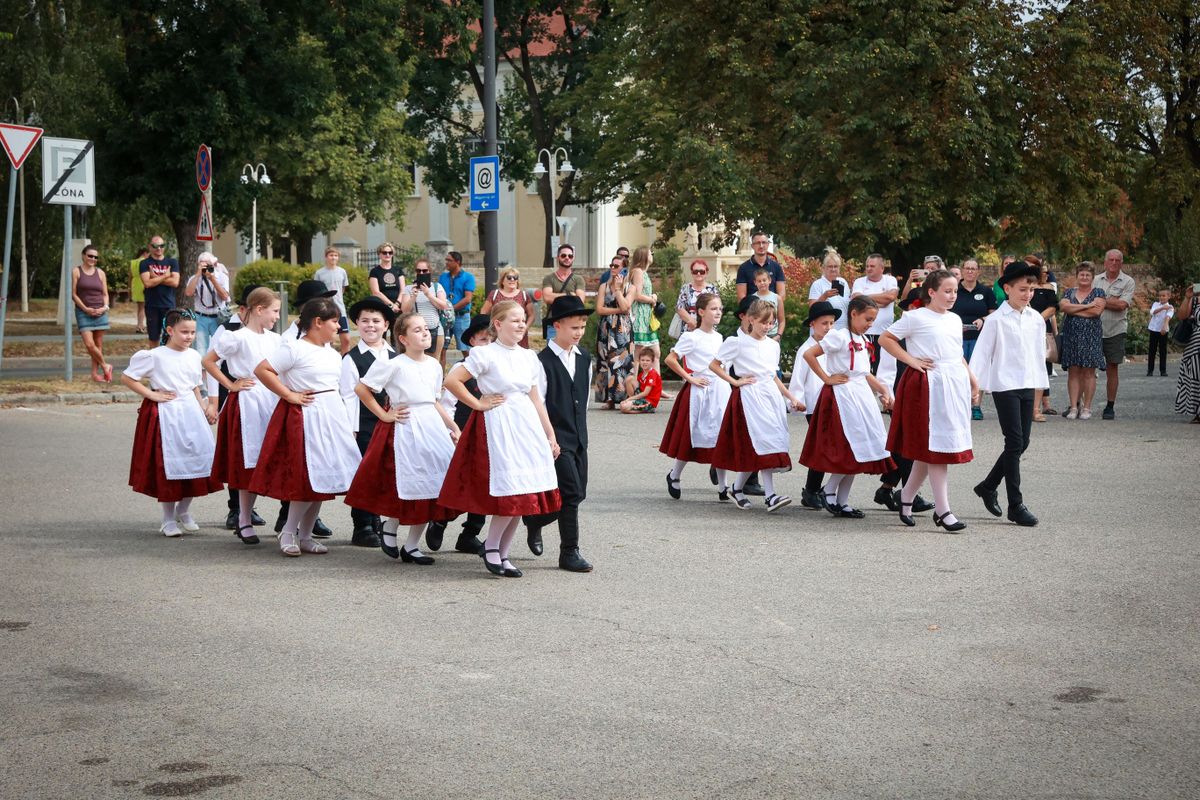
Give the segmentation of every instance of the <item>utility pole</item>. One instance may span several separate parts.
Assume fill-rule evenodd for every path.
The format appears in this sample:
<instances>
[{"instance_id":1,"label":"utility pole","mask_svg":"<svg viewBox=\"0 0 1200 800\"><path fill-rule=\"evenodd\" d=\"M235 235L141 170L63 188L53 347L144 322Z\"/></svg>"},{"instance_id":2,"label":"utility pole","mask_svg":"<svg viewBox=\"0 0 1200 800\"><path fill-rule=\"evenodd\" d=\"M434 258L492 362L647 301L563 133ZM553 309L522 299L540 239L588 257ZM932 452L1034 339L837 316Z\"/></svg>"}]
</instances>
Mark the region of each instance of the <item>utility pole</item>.
<instances>
[{"instance_id":1,"label":"utility pole","mask_svg":"<svg viewBox=\"0 0 1200 800\"><path fill-rule=\"evenodd\" d=\"M483 150L485 156L496 156L498 151L496 88L495 16L493 0L483 0L483 10L481 22L481 31L483 36L484 84L483 102L484 120ZM484 272L486 290L490 292L498 286L498 227L497 212L483 212L480 217L481 244L484 251Z\"/></svg>"}]
</instances>

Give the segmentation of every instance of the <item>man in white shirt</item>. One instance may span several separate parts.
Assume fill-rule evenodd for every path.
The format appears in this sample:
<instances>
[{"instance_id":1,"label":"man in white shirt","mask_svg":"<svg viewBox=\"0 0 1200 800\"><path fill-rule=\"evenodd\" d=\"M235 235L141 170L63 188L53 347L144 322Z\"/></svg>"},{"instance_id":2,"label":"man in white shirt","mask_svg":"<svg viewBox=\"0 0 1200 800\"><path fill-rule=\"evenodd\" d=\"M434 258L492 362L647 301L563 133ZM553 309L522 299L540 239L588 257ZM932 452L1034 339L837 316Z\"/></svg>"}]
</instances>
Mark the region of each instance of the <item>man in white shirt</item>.
<instances>
[{"instance_id":1,"label":"man in white shirt","mask_svg":"<svg viewBox=\"0 0 1200 800\"><path fill-rule=\"evenodd\" d=\"M885 263L882 254L874 253L867 257L865 264L865 275L855 280L851 292L851 298L860 295L868 296L880 307L875 321L868 330L866 336L873 346L871 357L871 374L877 374L881 349L878 345L879 336L894 322L894 305L899 293L899 286L895 277L885 273Z\"/></svg>"},{"instance_id":2,"label":"man in white shirt","mask_svg":"<svg viewBox=\"0 0 1200 800\"><path fill-rule=\"evenodd\" d=\"M190 278L185 287L185 296L193 299L193 308L197 315L196 336L192 346L203 355L207 352L210 337L215 333L220 323L220 313L226 308L230 297L228 273L223 269L218 269L218 258L210 252L204 252L199 256L196 274Z\"/></svg>"},{"instance_id":3,"label":"man in white shirt","mask_svg":"<svg viewBox=\"0 0 1200 800\"><path fill-rule=\"evenodd\" d=\"M1038 521L1024 504L1020 486L1020 459L1029 443L1034 411L1034 390L1049 388L1045 366L1045 322L1029 305L1040 277L1040 268L1022 261L1009 264L997 282L1007 292L1007 299L996 312L986 317L970 360L970 366L977 379L980 390L991 393L1004 439L1004 449L986 478L973 489L993 516L1002 516L997 491L1001 480L1005 482L1008 504L1007 519L1021 526L1036 526Z\"/></svg>"},{"instance_id":4,"label":"man in white shirt","mask_svg":"<svg viewBox=\"0 0 1200 800\"><path fill-rule=\"evenodd\" d=\"M810 287L809 296L810 303L822 301L828 302L837 310L842 312L835 323L835 328L843 329L847 327L848 317L848 307L851 291L848 282L840 276L841 258L834 253L825 257L822 268L822 276L814 280Z\"/></svg>"}]
</instances>

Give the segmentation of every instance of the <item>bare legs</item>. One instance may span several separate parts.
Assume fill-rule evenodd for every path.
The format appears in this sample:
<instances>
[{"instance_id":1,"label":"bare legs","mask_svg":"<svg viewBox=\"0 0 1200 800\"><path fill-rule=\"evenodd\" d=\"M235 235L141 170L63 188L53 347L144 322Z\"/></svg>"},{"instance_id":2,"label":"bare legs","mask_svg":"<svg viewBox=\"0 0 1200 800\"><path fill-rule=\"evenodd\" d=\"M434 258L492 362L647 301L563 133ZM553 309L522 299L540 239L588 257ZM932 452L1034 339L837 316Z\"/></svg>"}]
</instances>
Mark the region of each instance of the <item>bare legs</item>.
<instances>
[{"instance_id":1,"label":"bare legs","mask_svg":"<svg viewBox=\"0 0 1200 800\"><path fill-rule=\"evenodd\" d=\"M105 361L102 351L103 331L95 330L82 330L80 334L86 350L93 363L92 372L93 379L97 381L108 381L108 365Z\"/></svg>"}]
</instances>

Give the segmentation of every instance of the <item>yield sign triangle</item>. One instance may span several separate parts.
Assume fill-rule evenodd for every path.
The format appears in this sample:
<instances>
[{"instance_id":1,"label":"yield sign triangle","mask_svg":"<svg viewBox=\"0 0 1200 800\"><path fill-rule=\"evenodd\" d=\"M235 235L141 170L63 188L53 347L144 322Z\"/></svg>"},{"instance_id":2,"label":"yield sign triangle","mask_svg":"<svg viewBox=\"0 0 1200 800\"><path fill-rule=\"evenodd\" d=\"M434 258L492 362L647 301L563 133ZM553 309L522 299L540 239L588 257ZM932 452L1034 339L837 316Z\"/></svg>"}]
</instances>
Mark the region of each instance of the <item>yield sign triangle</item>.
<instances>
[{"instance_id":1,"label":"yield sign triangle","mask_svg":"<svg viewBox=\"0 0 1200 800\"><path fill-rule=\"evenodd\" d=\"M198 219L195 239L198 241L213 241L213 228L211 211L206 198L203 194L201 197L201 207Z\"/></svg>"},{"instance_id":2,"label":"yield sign triangle","mask_svg":"<svg viewBox=\"0 0 1200 800\"><path fill-rule=\"evenodd\" d=\"M4 123L0 123L0 140L12 164L14 169L20 169L24 161L31 152L43 133L43 129L34 127Z\"/></svg>"}]
</instances>

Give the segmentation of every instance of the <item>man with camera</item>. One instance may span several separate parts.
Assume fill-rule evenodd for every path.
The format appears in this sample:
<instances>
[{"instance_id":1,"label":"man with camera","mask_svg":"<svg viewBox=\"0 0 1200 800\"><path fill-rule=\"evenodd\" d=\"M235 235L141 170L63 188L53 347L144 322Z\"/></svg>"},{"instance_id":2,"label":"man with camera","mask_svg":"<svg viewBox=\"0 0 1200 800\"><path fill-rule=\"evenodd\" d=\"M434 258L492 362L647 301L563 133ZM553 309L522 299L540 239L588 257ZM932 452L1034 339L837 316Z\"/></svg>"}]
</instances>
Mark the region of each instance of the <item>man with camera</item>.
<instances>
[{"instance_id":1,"label":"man with camera","mask_svg":"<svg viewBox=\"0 0 1200 800\"><path fill-rule=\"evenodd\" d=\"M207 353L209 340L216 331L221 321L220 315L226 308L230 297L228 274L215 255L209 252L200 253L196 274L191 277L185 287L185 296L193 299L193 308L197 315L196 338L192 346L202 354Z\"/></svg>"}]
</instances>

